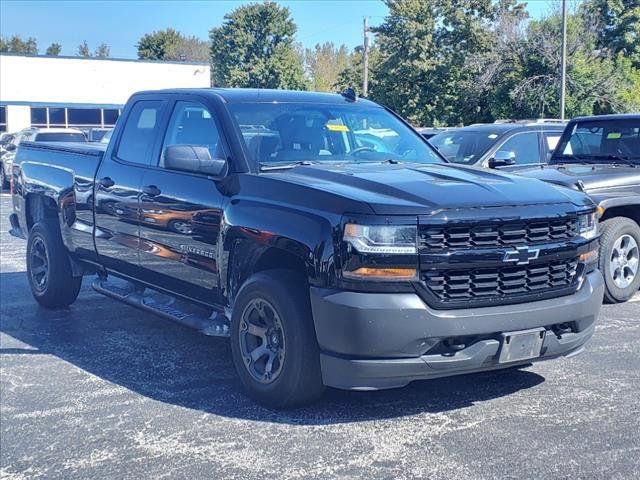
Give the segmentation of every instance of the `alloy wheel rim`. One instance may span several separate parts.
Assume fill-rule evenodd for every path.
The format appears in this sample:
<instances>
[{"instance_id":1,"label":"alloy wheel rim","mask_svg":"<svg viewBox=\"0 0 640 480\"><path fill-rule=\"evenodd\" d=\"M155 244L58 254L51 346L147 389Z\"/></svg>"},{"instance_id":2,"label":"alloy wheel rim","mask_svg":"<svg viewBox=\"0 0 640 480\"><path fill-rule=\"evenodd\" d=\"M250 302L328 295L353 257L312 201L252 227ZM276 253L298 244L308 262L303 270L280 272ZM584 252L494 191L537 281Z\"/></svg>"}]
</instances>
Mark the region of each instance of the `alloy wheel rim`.
<instances>
[{"instance_id":1,"label":"alloy wheel rim","mask_svg":"<svg viewBox=\"0 0 640 480\"><path fill-rule=\"evenodd\" d=\"M638 270L640 261L640 249L636 240L630 234L624 234L615 241L611 253L609 267L609 273L617 287L623 289L629 287L633 282L638 274Z\"/></svg>"},{"instance_id":2,"label":"alloy wheel rim","mask_svg":"<svg viewBox=\"0 0 640 480\"><path fill-rule=\"evenodd\" d=\"M284 363L286 347L281 320L275 308L266 300L259 298L252 300L245 308L241 316L239 341L240 345L240 350L245 368L254 380L264 384L272 383L280 376Z\"/></svg>"},{"instance_id":3,"label":"alloy wheel rim","mask_svg":"<svg viewBox=\"0 0 640 480\"><path fill-rule=\"evenodd\" d=\"M37 236L33 241L30 253L30 275L36 289L41 292L46 289L49 275L49 261L47 249L44 240Z\"/></svg>"}]
</instances>

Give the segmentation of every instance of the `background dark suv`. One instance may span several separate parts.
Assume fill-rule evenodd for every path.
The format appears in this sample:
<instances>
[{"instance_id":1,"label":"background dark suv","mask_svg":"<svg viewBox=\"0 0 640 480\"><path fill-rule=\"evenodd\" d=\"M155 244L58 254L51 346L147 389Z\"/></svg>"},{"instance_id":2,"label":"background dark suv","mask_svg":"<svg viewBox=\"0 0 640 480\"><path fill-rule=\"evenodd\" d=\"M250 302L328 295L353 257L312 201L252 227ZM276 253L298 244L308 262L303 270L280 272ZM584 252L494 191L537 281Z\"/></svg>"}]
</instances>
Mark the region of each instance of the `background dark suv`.
<instances>
[{"instance_id":1,"label":"background dark suv","mask_svg":"<svg viewBox=\"0 0 640 480\"><path fill-rule=\"evenodd\" d=\"M437 134L428 140L449 160L456 163L481 166L490 168L516 166L538 164L547 162L561 135L566 124L558 121L529 121L525 122L510 122L487 124L476 124Z\"/></svg>"}]
</instances>

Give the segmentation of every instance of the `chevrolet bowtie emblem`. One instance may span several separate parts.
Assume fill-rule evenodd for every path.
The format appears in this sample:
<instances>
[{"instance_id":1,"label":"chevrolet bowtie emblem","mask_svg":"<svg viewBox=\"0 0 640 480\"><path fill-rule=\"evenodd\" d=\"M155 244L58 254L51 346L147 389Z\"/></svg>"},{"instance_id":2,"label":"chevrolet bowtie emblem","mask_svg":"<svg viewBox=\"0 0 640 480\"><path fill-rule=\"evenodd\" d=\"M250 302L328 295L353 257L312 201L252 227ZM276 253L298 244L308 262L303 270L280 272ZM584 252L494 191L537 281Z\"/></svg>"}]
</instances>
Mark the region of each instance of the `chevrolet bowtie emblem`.
<instances>
[{"instance_id":1,"label":"chevrolet bowtie emblem","mask_svg":"<svg viewBox=\"0 0 640 480\"><path fill-rule=\"evenodd\" d=\"M529 264L531 260L537 259L539 255L539 249L531 249L526 246L522 246L518 247L515 247L515 250L506 252L502 262L514 262L518 265L524 265Z\"/></svg>"}]
</instances>

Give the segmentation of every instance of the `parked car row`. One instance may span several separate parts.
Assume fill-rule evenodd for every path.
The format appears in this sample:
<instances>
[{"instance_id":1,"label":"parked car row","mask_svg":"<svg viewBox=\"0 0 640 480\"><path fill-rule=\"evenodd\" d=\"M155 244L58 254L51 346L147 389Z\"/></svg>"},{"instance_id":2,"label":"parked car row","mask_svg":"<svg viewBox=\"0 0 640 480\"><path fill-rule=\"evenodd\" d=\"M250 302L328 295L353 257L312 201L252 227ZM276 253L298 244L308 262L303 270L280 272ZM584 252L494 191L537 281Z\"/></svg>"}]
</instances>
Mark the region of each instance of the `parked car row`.
<instances>
[{"instance_id":1,"label":"parked car row","mask_svg":"<svg viewBox=\"0 0 640 480\"><path fill-rule=\"evenodd\" d=\"M82 143L87 142L87 138L82 130L67 128L44 128L30 127L13 134L5 134L0 140L0 189L6 188L11 177L12 167L13 161L17 147L23 142L52 142L56 143L63 142Z\"/></svg>"},{"instance_id":2,"label":"parked car row","mask_svg":"<svg viewBox=\"0 0 640 480\"><path fill-rule=\"evenodd\" d=\"M546 163L555 147L566 124L558 122L528 122L504 122L488 124L477 124L442 132L430 138L429 140L450 162L493 168L527 165L536 165Z\"/></svg>"},{"instance_id":3,"label":"parked car row","mask_svg":"<svg viewBox=\"0 0 640 480\"><path fill-rule=\"evenodd\" d=\"M600 240L599 267L605 279L605 299L610 302L623 302L631 298L640 289L640 114L629 114L577 118L570 121L550 158L548 165L518 170L519 174L586 192L597 205L598 212Z\"/></svg>"},{"instance_id":4,"label":"parked car row","mask_svg":"<svg viewBox=\"0 0 640 480\"><path fill-rule=\"evenodd\" d=\"M636 115L610 115L575 119L567 124L555 120L519 121L500 121L490 124L479 124L448 130L429 137L429 141L452 163L504 170L586 191L598 204L601 236L600 266L606 282L605 298L611 302L626 301L637 292L640 285L640 273L638 263L638 250L640 243L640 118ZM565 136L556 150L564 131Z\"/></svg>"}]
</instances>

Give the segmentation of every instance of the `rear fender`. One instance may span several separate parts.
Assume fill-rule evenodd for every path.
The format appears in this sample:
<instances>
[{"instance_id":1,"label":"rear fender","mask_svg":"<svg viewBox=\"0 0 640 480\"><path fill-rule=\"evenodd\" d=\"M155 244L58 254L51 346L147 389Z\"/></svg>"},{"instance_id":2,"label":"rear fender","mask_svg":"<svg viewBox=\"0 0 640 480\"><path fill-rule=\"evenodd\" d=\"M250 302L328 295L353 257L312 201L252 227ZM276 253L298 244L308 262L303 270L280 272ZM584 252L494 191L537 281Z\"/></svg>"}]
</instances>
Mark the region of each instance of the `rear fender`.
<instances>
[{"instance_id":1,"label":"rear fender","mask_svg":"<svg viewBox=\"0 0 640 480\"><path fill-rule=\"evenodd\" d=\"M75 250L70 235L71 227L76 219L76 206L74 188L74 174L70 169L37 163L25 162L20 165L20 185L21 195L25 199L24 212L25 219L28 230L32 227L34 222L30 215L30 203L37 201L38 197L47 198L44 202L55 205L60 230L64 244L71 251Z\"/></svg>"}]
</instances>

